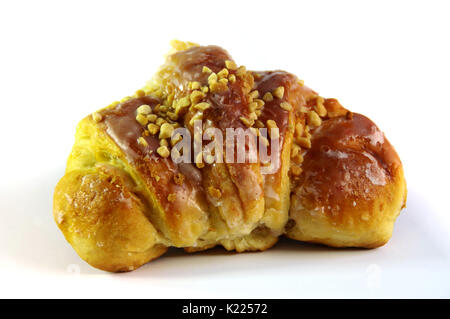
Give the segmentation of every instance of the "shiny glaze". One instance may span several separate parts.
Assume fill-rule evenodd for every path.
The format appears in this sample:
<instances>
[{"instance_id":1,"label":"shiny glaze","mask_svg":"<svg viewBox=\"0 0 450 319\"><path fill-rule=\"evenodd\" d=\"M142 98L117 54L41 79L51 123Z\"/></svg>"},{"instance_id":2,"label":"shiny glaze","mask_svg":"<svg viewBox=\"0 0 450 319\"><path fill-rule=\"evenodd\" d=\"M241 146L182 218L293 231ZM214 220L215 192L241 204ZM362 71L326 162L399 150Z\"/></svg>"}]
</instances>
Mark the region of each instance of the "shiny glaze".
<instances>
[{"instance_id":1,"label":"shiny glaze","mask_svg":"<svg viewBox=\"0 0 450 319\"><path fill-rule=\"evenodd\" d=\"M185 216L190 216L200 223L206 221L206 200L198 177L200 173L192 164L181 164L181 167L173 162L168 158L162 158L155 152L159 145L159 140L157 136L143 136L147 142L148 146L138 144L137 139L142 136L144 129L135 119L137 108L144 103L153 107L159 103L158 99L148 96L131 99L112 108L101 111L104 120L99 124L123 152L128 160L136 169L146 184L156 196L165 212L164 218L169 224L173 224L175 228L182 224L186 224L187 217L183 217L183 212L190 212ZM174 182L174 176L179 173L185 175L184 183L180 186ZM168 194L177 194L175 201L168 201Z\"/></svg>"},{"instance_id":2,"label":"shiny glaze","mask_svg":"<svg viewBox=\"0 0 450 319\"><path fill-rule=\"evenodd\" d=\"M249 83L237 77L236 82L228 84L229 89L222 93L207 93L206 100L212 106L204 112L203 119L204 122L208 121L215 127L220 129L225 139L227 128L242 129L248 128L238 119L242 116L248 117L249 113L248 106L249 102L247 96L253 84L251 76ZM203 66L207 66L214 72L218 72L224 68L226 60L232 60L229 54L221 48L216 46L207 46L205 47L196 47L180 52L174 54L169 58L167 63L171 68L173 73L172 78L177 80L173 83L181 87L186 87L189 81L198 81L203 85L207 85L208 74L202 73ZM263 194L262 183L262 179L259 173L259 163L225 163L231 178L237 189L244 212L252 209L255 201L261 201ZM246 142L247 152L257 154L257 144L252 140ZM188 112L185 117L184 121L187 128L193 129L188 124L194 112ZM226 159L226 144L224 139L224 155ZM235 148L234 153L236 159L237 153Z\"/></svg>"},{"instance_id":3,"label":"shiny glaze","mask_svg":"<svg viewBox=\"0 0 450 319\"><path fill-rule=\"evenodd\" d=\"M306 153L303 165L304 173L301 177L299 185L295 192L300 200L301 206L307 208L310 212L324 213L337 223L343 218L348 217L348 212L352 211L356 213L367 211L374 211L371 206L374 199L381 195L384 190L384 186L390 183L400 167L401 163L396 152L375 124L363 115L353 113L353 115L333 118L326 121L312 133L312 147Z\"/></svg>"}]
</instances>

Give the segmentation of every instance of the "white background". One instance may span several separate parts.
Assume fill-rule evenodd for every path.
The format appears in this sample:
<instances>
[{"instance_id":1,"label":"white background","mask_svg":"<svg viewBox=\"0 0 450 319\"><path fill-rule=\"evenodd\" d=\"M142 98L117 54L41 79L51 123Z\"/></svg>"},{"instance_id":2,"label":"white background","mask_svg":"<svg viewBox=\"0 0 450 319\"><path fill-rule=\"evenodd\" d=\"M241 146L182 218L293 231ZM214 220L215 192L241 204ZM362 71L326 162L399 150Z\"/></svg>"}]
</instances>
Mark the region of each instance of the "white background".
<instances>
[{"instance_id":1,"label":"white background","mask_svg":"<svg viewBox=\"0 0 450 319\"><path fill-rule=\"evenodd\" d=\"M285 297L450 297L450 271L449 157L450 23L448 2L442 1L225 1L1 1L0 6L0 129L1 147L0 297L186 297ZM71 148L76 124L83 116L139 89L162 62L172 38L224 46L238 62L253 70L284 69L296 74L324 97L337 97L344 106L368 116L376 122L396 148L403 162L409 189L408 207L399 217L392 240L384 247L374 250L336 250L284 241L265 253L231 254L217 248L211 252L192 255L174 251L132 273L110 274L94 269L82 261L65 241L52 219L52 189L63 174L65 162Z\"/></svg>"}]
</instances>

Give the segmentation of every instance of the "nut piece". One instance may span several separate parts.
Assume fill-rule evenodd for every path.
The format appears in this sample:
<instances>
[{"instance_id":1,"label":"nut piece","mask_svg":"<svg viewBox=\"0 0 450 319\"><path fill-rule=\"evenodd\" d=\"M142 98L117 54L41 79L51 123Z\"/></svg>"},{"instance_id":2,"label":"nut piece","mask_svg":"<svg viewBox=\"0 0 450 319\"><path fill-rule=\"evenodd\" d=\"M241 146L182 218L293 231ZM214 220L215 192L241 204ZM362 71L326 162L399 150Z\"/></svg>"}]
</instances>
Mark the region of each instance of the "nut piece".
<instances>
[{"instance_id":1,"label":"nut piece","mask_svg":"<svg viewBox=\"0 0 450 319\"><path fill-rule=\"evenodd\" d=\"M295 136L301 137L303 135L303 131L304 129L302 123L298 122L297 124L296 122L295 129L295 133L294 131Z\"/></svg>"},{"instance_id":2,"label":"nut piece","mask_svg":"<svg viewBox=\"0 0 450 319\"><path fill-rule=\"evenodd\" d=\"M225 62L226 68L228 68L230 70L237 70L238 67L237 66L235 62L230 60L226 60Z\"/></svg>"},{"instance_id":3,"label":"nut piece","mask_svg":"<svg viewBox=\"0 0 450 319\"><path fill-rule=\"evenodd\" d=\"M203 160L203 153L201 152L199 152L196 157L195 160L196 166L199 168L203 168L205 165L202 160Z\"/></svg>"},{"instance_id":4,"label":"nut piece","mask_svg":"<svg viewBox=\"0 0 450 319\"><path fill-rule=\"evenodd\" d=\"M206 95L202 92L197 90L191 93L190 98L192 105L194 105L200 102L205 96Z\"/></svg>"},{"instance_id":5,"label":"nut piece","mask_svg":"<svg viewBox=\"0 0 450 319\"><path fill-rule=\"evenodd\" d=\"M318 96L316 100L316 104L315 109L319 116L321 117L325 117L327 114L327 110L324 105L324 101L323 97Z\"/></svg>"},{"instance_id":6,"label":"nut piece","mask_svg":"<svg viewBox=\"0 0 450 319\"><path fill-rule=\"evenodd\" d=\"M228 87L226 83L222 82L212 81L210 84L210 91L213 93L222 93L228 90Z\"/></svg>"},{"instance_id":7,"label":"nut piece","mask_svg":"<svg viewBox=\"0 0 450 319\"><path fill-rule=\"evenodd\" d=\"M148 144L146 140L142 137L139 137L138 140L138 144L143 146L146 147L148 146Z\"/></svg>"},{"instance_id":8,"label":"nut piece","mask_svg":"<svg viewBox=\"0 0 450 319\"><path fill-rule=\"evenodd\" d=\"M141 113L138 113L136 117L136 121L140 123L143 126L145 126L148 122L147 116Z\"/></svg>"},{"instance_id":9,"label":"nut piece","mask_svg":"<svg viewBox=\"0 0 450 319\"><path fill-rule=\"evenodd\" d=\"M181 134L177 133L176 134L172 136L171 141L171 146L174 146L175 145L182 140L182 138Z\"/></svg>"},{"instance_id":10,"label":"nut piece","mask_svg":"<svg viewBox=\"0 0 450 319\"><path fill-rule=\"evenodd\" d=\"M259 97L259 93L258 90L253 90L255 91L251 91L249 95L252 99L255 99Z\"/></svg>"},{"instance_id":11,"label":"nut piece","mask_svg":"<svg viewBox=\"0 0 450 319\"><path fill-rule=\"evenodd\" d=\"M267 120L266 124L268 129L268 132L272 140L273 139L279 138L279 132L278 127L275 121L273 120Z\"/></svg>"},{"instance_id":12,"label":"nut piece","mask_svg":"<svg viewBox=\"0 0 450 319\"><path fill-rule=\"evenodd\" d=\"M287 102L282 102L281 104L280 102L280 107L285 110L288 111L292 110L292 108L293 108L291 104Z\"/></svg>"},{"instance_id":13,"label":"nut piece","mask_svg":"<svg viewBox=\"0 0 450 319\"><path fill-rule=\"evenodd\" d=\"M164 123L161 125L159 137L161 139L170 138L174 130L174 128L171 124L167 123Z\"/></svg>"},{"instance_id":14,"label":"nut piece","mask_svg":"<svg viewBox=\"0 0 450 319\"><path fill-rule=\"evenodd\" d=\"M299 137L297 138L296 139L296 143L302 147L307 148L311 148L311 143L310 138L306 137Z\"/></svg>"},{"instance_id":15,"label":"nut piece","mask_svg":"<svg viewBox=\"0 0 450 319\"><path fill-rule=\"evenodd\" d=\"M240 119L242 123L248 127L250 127L254 124L254 120L250 120L245 117L241 116Z\"/></svg>"},{"instance_id":16,"label":"nut piece","mask_svg":"<svg viewBox=\"0 0 450 319\"><path fill-rule=\"evenodd\" d=\"M263 122L260 120L256 120L255 122L255 126L258 128L263 128L265 127Z\"/></svg>"},{"instance_id":17,"label":"nut piece","mask_svg":"<svg viewBox=\"0 0 450 319\"><path fill-rule=\"evenodd\" d=\"M160 128L158 125L152 123L148 125L147 128L150 133L150 134L155 135L157 134Z\"/></svg>"},{"instance_id":18,"label":"nut piece","mask_svg":"<svg viewBox=\"0 0 450 319\"><path fill-rule=\"evenodd\" d=\"M230 83L235 83L236 81L236 76L234 74L230 74L228 78Z\"/></svg>"},{"instance_id":19,"label":"nut piece","mask_svg":"<svg viewBox=\"0 0 450 319\"><path fill-rule=\"evenodd\" d=\"M203 66L202 71L204 73L208 73L206 74L212 73L212 70L208 67L207 66Z\"/></svg>"},{"instance_id":20,"label":"nut piece","mask_svg":"<svg viewBox=\"0 0 450 319\"><path fill-rule=\"evenodd\" d=\"M258 103L254 102L250 102L252 103L249 103L249 108L250 112L255 112L258 108Z\"/></svg>"},{"instance_id":21,"label":"nut piece","mask_svg":"<svg viewBox=\"0 0 450 319\"><path fill-rule=\"evenodd\" d=\"M197 90L201 88L201 83L197 81L193 81L195 82L190 82L190 89L195 90Z\"/></svg>"},{"instance_id":22,"label":"nut piece","mask_svg":"<svg viewBox=\"0 0 450 319\"><path fill-rule=\"evenodd\" d=\"M170 152L167 146L160 146L159 148L158 146L157 152L161 157L165 158L169 157L170 153Z\"/></svg>"},{"instance_id":23,"label":"nut piece","mask_svg":"<svg viewBox=\"0 0 450 319\"><path fill-rule=\"evenodd\" d=\"M276 98L282 99L284 95L285 88L282 86L277 87L274 91L272 92L273 96L278 97Z\"/></svg>"},{"instance_id":24,"label":"nut piece","mask_svg":"<svg viewBox=\"0 0 450 319\"><path fill-rule=\"evenodd\" d=\"M316 127L320 126L322 121L319 115L314 111L309 111L307 121L308 119L308 125L310 125Z\"/></svg>"},{"instance_id":25,"label":"nut piece","mask_svg":"<svg viewBox=\"0 0 450 319\"><path fill-rule=\"evenodd\" d=\"M263 99L266 103L267 102L273 101L273 97L272 93L268 92L266 92L263 97Z\"/></svg>"},{"instance_id":26,"label":"nut piece","mask_svg":"<svg viewBox=\"0 0 450 319\"><path fill-rule=\"evenodd\" d=\"M157 119L157 115L155 114L151 114L147 115L147 118L148 122L154 123Z\"/></svg>"},{"instance_id":27,"label":"nut piece","mask_svg":"<svg viewBox=\"0 0 450 319\"><path fill-rule=\"evenodd\" d=\"M146 104L144 104L142 105L137 108L137 112L138 114L142 114L146 115L151 113L152 111L150 106Z\"/></svg>"},{"instance_id":28,"label":"nut piece","mask_svg":"<svg viewBox=\"0 0 450 319\"><path fill-rule=\"evenodd\" d=\"M211 73L208 78L207 80L209 85L210 85L215 82L217 82L218 78L216 73Z\"/></svg>"},{"instance_id":29,"label":"nut piece","mask_svg":"<svg viewBox=\"0 0 450 319\"><path fill-rule=\"evenodd\" d=\"M229 73L228 69L225 68L223 69L217 73L217 75L219 79L226 78L228 77Z\"/></svg>"},{"instance_id":30,"label":"nut piece","mask_svg":"<svg viewBox=\"0 0 450 319\"><path fill-rule=\"evenodd\" d=\"M168 139L160 139L159 143L161 147L162 146L168 146L169 144L167 140Z\"/></svg>"},{"instance_id":31,"label":"nut piece","mask_svg":"<svg viewBox=\"0 0 450 319\"><path fill-rule=\"evenodd\" d=\"M290 170L292 175L295 176L300 176L301 172L302 174L302 170L299 166L295 165L292 165Z\"/></svg>"},{"instance_id":32,"label":"nut piece","mask_svg":"<svg viewBox=\"0 0 450 319\"><path fill-rule=\"evenodd\" d=\"M205 102L200 102L202 103L199 103L195 105L194 104L194 108L198 110L203 111L207 109L211 106L209 103Z\"/></svg>"}]
</instances>

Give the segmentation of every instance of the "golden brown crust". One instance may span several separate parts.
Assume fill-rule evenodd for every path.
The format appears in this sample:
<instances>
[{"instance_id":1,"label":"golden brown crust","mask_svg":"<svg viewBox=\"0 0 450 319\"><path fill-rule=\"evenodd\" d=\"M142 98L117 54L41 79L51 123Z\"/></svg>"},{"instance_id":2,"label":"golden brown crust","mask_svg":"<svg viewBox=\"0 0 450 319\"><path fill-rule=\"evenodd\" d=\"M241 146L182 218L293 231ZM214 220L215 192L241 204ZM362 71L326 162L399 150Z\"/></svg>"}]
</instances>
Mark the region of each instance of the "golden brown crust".
<instances>
[{"instance_id":1,"label":"golden brown crust","mask_svg":"<svg viewBox=\"0 0 450 319\"><path fill-rule=\"evenodd\" d=\"M88 172L82 171L73 171L66 174L56 186L54 198L54 217L55 221L79 255L90 264L99 269L116 272L133 270L164 253L167 248L157 244L157 232L144 214L145 208L143 203L139 197L131 191L127 184L131 184L127 177L115 169Z\"/></svg>"},{"instance_id":2,"label":"golden brown crust","mask_svg":"<svg viewBox=\"0 0 450 319\"><path fill-rule=\"evenodd\" d=\"M303 168L304 172L292 196L290 217L292 221L287 235L291 238L339 247L351 246L372 248L382 245L390 238L394 221L406 201L406 191L401 163L394 149L372 121L362 115L354 113L352 117L338 117L327 120L312 133L311 147L304 157Z\"/></svg>"},{"instance_id":3,"label":"golden brown crust","mask_svg":"<svg viewBox=\"0 0 450 319\"><path fill-rule=\"evenodd\" d=\"M66 238L82 258L95 267L109 271L130 271L163 254L169 246L183 247L188 252L202 251L220 244L228 250L244 251L263 250L272 247L283 233L295 239L338 247L377 247L389 241L395 219L406 201L406 187L401 163L394 149L372 121L359 114L349 112L334 99L324 99L293 75L283 71L253 72L237 66L228 53L220 47L177 43L180 50L168 56L166 62L146 87L134 95L97 112L81 121L77 129L76 141L68 162L66 173L56 187L54 197L54 218ZM266 174L266 164L257 159L256 163L231 163L226 160L233 150L235 162L238 154L237 149L223 148L224 163L175 163L169 155L177 141L170 140L171 132L178 127L185 127L193 134L195 119L203 120L204 128L218 128L225 138L227 128L240 129L252 128L255 135L262 134L256 128L278 128L279 149L268 148L279 162L278 168ZM258 154L256 139L245 139L245 148L251 153Z\"/></svg>"}]
</instances>

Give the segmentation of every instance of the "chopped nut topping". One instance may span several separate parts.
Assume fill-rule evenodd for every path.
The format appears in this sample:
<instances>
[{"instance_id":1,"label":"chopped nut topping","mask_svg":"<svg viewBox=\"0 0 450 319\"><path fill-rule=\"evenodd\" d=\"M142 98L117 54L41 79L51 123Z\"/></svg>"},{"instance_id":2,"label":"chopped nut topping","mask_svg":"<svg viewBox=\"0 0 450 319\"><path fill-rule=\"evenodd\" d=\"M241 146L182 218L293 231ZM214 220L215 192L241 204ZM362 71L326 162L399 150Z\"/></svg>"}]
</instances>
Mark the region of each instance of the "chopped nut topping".
<instances>
[{"instance_id":1,"label":"chopped nut topping","mask_svg":"<svg viewBox=\"0 0 450 319\"><path fill-rule=\"evenodd\" d=\"M228 87L226 83L222 82L214 82L214 81L210 83L210 91L213 93L222 93L228 90Z\"/></svg>"},{"instance_id":2,"label":"chopped nut topping","mask_svg":"<svg viewBox=\"0 0 450 319\"><path fill-rule=\"evenodd\" d=\"M95 122L97 122L97 123L102 121L103 119L102 115L100 113L96 112L94 112L93 114L92 112L92 117Z\"/></svg>"},{"instance_id":3,"label":"chopped nut topping","mask_svg":"<svg viewBox=\"0 0 450 319\"><path fill-rule=\"evenodd\" d=\"M202 103L199 103L195 105L194 104L194 108L198 110L203 111L207 109L211 106L209 103L205 102L200 102Z\"/></svg>"},{"instance_id":4,"label":"chopped nut topping","mask_svg":"<svg viewBox=\"0 0 450 319\"><path fill-rule=\"evenodd\" d=\"M167 112L167 114L166 114L169 119L173 121L176 121L178 119L178 115L176 113L172 112Z\"/></svg>"},{"instance_id":5,"label":"chopped nut topping","mask_svg":"<svg viewBox=\"0 0 450 319\"><path fill-rule=\"evenodd\" d=\"M327 110L324 105L324 101L323 97L319 97L321 96L317 97L316 102L315 110L318 114L321 117L325 117L327 114Z\"/></svg>"},{"instance_id":6,"label":"chopped nut topping","mask_svg":"<svg viewBox=\"0 0 450 319\"><path fill-rule=\"evenodd\" d=\"M164 118L158 117L156 121L156 125L160 126L165 123L167 122Z\"/></svg>"},{"instance_id":7,"label":"chopped nut topping","mask_svg":"<svg viewBox=\"0 0 450 319\"><path fill-rule=\"evenodd\" d=\"M276 98L282 99L284 95L285 88L282 86L277 87L273 92L272 91L273 96L278 97Z\"/></svg>"},{"instance_id":8,"label":"chopped nut topping","mask_svg":"<svg viewBox=\"0 0 450 319\"><path fill-rule=\"evenodd\" d=\"M240 119L242 123L248 127L250 127L254 124L254 120L250 120L245 117L241 116Z\"/></svg>"},{"instance_id":9,"label":"chopped nut topping","mask_svg":"<svg viewBox=\"0 0 450 319\"><path fill-rule=\"evenodd\" d=\"M290 103L286 102L282 102L281 104L280 102L280 107L285 110L288 111L292 110L292 105Z\"/></svg>"},{"instance_id":10,"label":"chopped nut topping","mask_svg":"<svg viewBox=\"0 0 450 319\"><path fill-rule=\"evenodd\" d=\"M159 131L160 127L157 125L152 123L147 126L148 130L151 133L149 134L156 135Z\"/></svg>"},{"instance_id":11,"label":"chopped nut topping","mask_svg":"<svg viewBox=\"0 0 450 319\"><path fill-rule=\"evenodd\" d=\"M204 73L208 73L206 74L212 73L212 70L208 67L207 66L203 66L202 71Z\"/></svg>"},{"instance_id":12,"label":"chopped nut topping","mask_svg":"<svg viewBox=\"0 0 450 319\"><path fill-rule=\"evenodd\" d=\"M298 122L297 124L296 122L295 129L295 136L301 137L303 135L303 131L304 129L302 123Z\"/></svg>"},{"instance_id":13,"label":"chopped nut topping","mask_svg":"<svg viewBox=\"0 0 450 319\"><path fill-rule=\"evenodd\" d=\"M147 118L148 122L154 123L157 119L157 115L155 114L151 114L147 115Z\"/></svg>"},{"instance_id":14,"label":"chopped nut topping","mask_svg":"<svg viewBox=\"0 0 450 319\"><path fill-rule=\"evenodd\" d=\"M253 90L255 91L251 91L249 95L252 99L255 99L259 97L259 93L258 90Z\"/></svg>"},{"instance_id":15,"label":"chopped nut topping","mask_svg":"<svg viewBox=\"0 0 450 319\"><path fill-rule=\"evenodd\" d=\"M207 86L203 86L201 89L203 93L208 93L209 91L209 87Z\"/></svg>"},{"instance_id":16,"label":"chopped nut topping","mask_svg":"<svg viewBox=\"0 0 450 319\"><path fill-rule=\"evenodd\" d=\"M249 115L249 119L254 121L255 120L258 118L257 114L255 112L251 112Z\"/></svg>"},{"instance_id":17,"label":"chopped nut topping","mask_svg":"<svg viewBox=\"0 0 450 319\"><path fill-rule=\"evenodd\" d=\"M272 93L268 92L266 92L263 97L263 99L266 103L267 102L273 101L273 97Z\"/></svg>"},{"instance_id":18,"label":"chopped nut topping","mask_svg":"<svg viewBox=\"0 0 450 319\"><path fill-rule=\"evenodd\" d=\"M175 184L180 185L182 185L184 181L184 175L180 173L176 173L178 174L175 174L173 178L174 178L174 180Z\"/></svg>"},{"instance_id":19,"label":"chopped nut topping","mask_svg":"<svg viewBox=\"0 0 450 319\"><path fill-rule=\"evenodd\" d=\"M291 150L291 158L295 158L297 156L301 153L301 149L299 145L293 144Z\"/></svg>"},{"instance_id":20,"label":"chopped nut topping","mask_svg":"<svg viewBox=\"0 0 450 319\"><path fill-rule=\"evenodd\" d=\"M295 165L292 165L290 170L292 175L295 176L300 176L301 172L302 174L302 170L299 166Z\"/></svg>"},{"instance_id":21,"label":"chopped nut topping","mask_svg":"<svg viewBox=\"0 0 450 319\"><path fill-rule=\"evenodd\" d=\"M135 93L136 97L141 97L145 96L145 91L141 90L137 90Z\"/></svg>"},{"instance_id":22,"label":"chopped nut topping","mask_svg":"<svg viewBox=\"0 0 450 319\"><path fill-rule=\"evenodd\" d=\"M190 120L189 123L190 125L194 125L194 122L197 120L201 120L203 119L203 115L202 111L197 112Z\"/></svg>"},{"instance_id":23,"label":"chopped nut topping","mask_svg":"<svg viewBox=\"0 0 450 319\"><path fill-rule=\"evenodd\" d=\"M257 105L257 108L260 109L265 105L265 102L263 100L259 99L254 99L253 103L254 102L257 103L258 107Z\"/></svg>"},{"instance_id":24,"label":"chopped nut topping","mask_svg":"<svg viewBox=\"0 0 450 319\"><path fill-rule=\"evenodd\" d=\"M158 146L157 152L161 157L165 158L169 157L170 153L170 152L167 146L160 146L159 148Z\"/></svg>"},{"instance_id":25,"label":"chopped nut topping","mask_svg":"<svg viewBox=\"0 0 450 319\"><path fill-rule=\"evenodd\" d=\"M172 193L168 195L167 199L169 202L173 202L175 201L177 196L176 193Z\"/></svg>"},{"instance_id":26,"label":"chopped nut topping","mask_svg":"<svg viewBox=\"0 0 450 319\"><path fill-rule=\"evenodd\" d=\"M145 114L139 113L138 113L136 117L136 121L138 122L143 126L145 126L148 122L147 116L143 115Z\"/></svg>"},{"instance_id":27,"label":"chopped nut topping","mask_svg":"<svg viewBox=\"0 0 450 319\"><path fill-rule=\"evenodd\" d=\"M257 110L258 108L258 103L254 102L250 102L252 103L249 103L249 108L250 112L253 112Z\"/></svg>"},{"instance_id":28,"label":"chopped nut topping","mask_svg":"<svg viewBox=\"0 0 450 319\"><path fill-rule=\"evenodd\" d=\"M150 106L146 104L144 104L140 106L137 109L137 113L143 114L146 115L150 114L152 111Z\"/></svg>"},{"instance_id":29,"label":"chopped nut topping","mask_svg":"<svg viewBox=\"0 0 450 319\"><path fill-rule=\"evenodd\" d=\"M226 68L228 68L230 70L236 70L238 68L235 62L230 60L226 60L225 62Z\"/></svg>"},{"instance_id":30,"label":"chopped nut topping","mask_svg":"<svg viewBox=\"0 0 450 319\"><path fill-rule=\"evenodd\" d=\"M190 105L190 101L189 97L182 97L184 98L180 98L177 103L177 107L182 107L180 108L186 107Z\"/></svg>"},{"instance_id":31,"label":"chopped nut topping","mask_svg":"<svg viewBox=\"0 0 450 319\"><path fill-rule=\"evenodd\" d=\"M201 88L201 83L197 81L193 81L195 82L191 82L191 84L190 89L195 90L197 90Z\"/></svg>"},{"instance_id":32,"label":"chopped nut topping","mask_svg":"<svg viewBox=\"0 0 450 319\"><path fill-rule=\"evenodd\" d=\"M229 73L228 69L225 68L223 69L217 73L217 75L219 79L226 78L228 77Z\"/></svg>"},{"instance_id":33,"label":"chopped nut topping","mask_svg":"<svg viewBox=\"0 0 450 319\"><path fill-rule=\"evenodd\" d=\"M299 79L298 82L298 83L300 86L304 86L304 80Z\"/></svg>"},{"instance_id":34,"label":"chopped nut topping","mask_svg":"<svg viewBox=\"0 0 450 319\"><path fill-rule=\"evenodd\" d=\"M203 160L203 156L202 152L199 152L196 157L195 160L196 166L199 168L203 168L205 166L202 160Z\"/></svg>"},{"instance_id":35,"label":"chopped nut topping","mask_svg":"<svg viewBox=\"0 0 450 319\"><path fill-rule=\"evenodd\" d=\"M273 139L279 138L279 132L278 127L275 121L273 120L267 120L266 124L267 126L270 137ZM272 130L272 129L276 129L277 130Z\"/></svg>"},{"instance_id":36,"label":"chopped nut topping","mask_svg":"<svg viewBox=\"0 0 450 319\"><path fill-rule=\"evenodd\" d=\"M138 139L138 144L143 146L146 147L148 146L148 144L146 140L144 139L146 138L140 137Z\"/></svg>"},{"instance_id":37,"label":"chopped nut topping","mask_svg":"<svg viewBox=\"0 0 450 319\"><path fill-rule=\"evenodd\" d=\"M167 123L164 123L161 125L159 137L161 139L170 138L174 130L174 128L171 124Z\"/></svg>"},{"instance_id":38,"label":"chopped nut topping","mask_svg":"<svg viewBox=\"0 0 450 319\"><path fill-rule=\"evenodd\" d=\"M172 148L171 153L172 158L173 160L177 160L181 155L179 150L176 148Z\"/></svg>"},{"instance_id":39,"label":"chopped nut topping","mask_svg":"<svg viewBox=\"0 0 450 319\"><path fill-rule=\"evenodd\" d=\"M297 137L296 139L296 143L302 147L307 148L311 148L311 143L310 138L306 137Z\"/></svg>"},{"instance_id":40,"label":"chopped nut topping","mask_svg":"<svg viewBox=\"0 0 450 319\"><path fill-rule=\"evenodd\" d=\"M236 74L238 77L242 77L246 74L246 70L245 66L241 66L237 69Z\"/></svg>"},{"instance_id":41,"label":"chopped nut topping","mask_svg":"<svg viewBox=\"0 0 450 319\"><path fill-rule=\"evenodd\" d=\"M235 83L236 81L236 76L233 74L231 74L228 78L230 83Z\"/></svg>"},{"instance_id":42,"label":"chopped nut topping","mask_svg":"<svg viewBox=\"0 0 450 319\"><path fill-rule=\"evenodd\" d=\"M199 91L195 90L197 91L193 91L190 95L190 99L193 106L194 105L200 102L205 96L205 94L203 92Z\"/></svg>"},{"instance_id":43,"label":"chopped nut topping","mask_svg":"<svg viewBox=\"0 0 450 319\"><path fill-rule=\"evenodd\" d=\"M207 80L209 85L210 85L215 82L217 82L218 78L216 73L211 73L208 78L208 80Z\"/></svg>"},{"instance_id":44,"label":"chopped nut topping","mask_svg":"<svg viewBox=\"0 0 450 319\"><path fill-rule=\"evenodd\" d=\"M316 127L320 126L322 121L318 114L314 111L309 111L308 114L308 119L307 117L308 125L310 125Z\"/></svg>"},{"instance_id":45,"label":"chopped nut topping","mask_svg":"<svg viewBox=\"0 0 450 319\"><path fill-rule=\"evenodd\" d=\"M182 140L182 138L181 134L177 133L176 134L172 136L171 141L171 145L172 147L178 143L178 142Z\"/></svg>"},{"instance_id":46,"label":"chopped nut topping","mask_svg":"<svg viewBox=\"0 0 450 319\"><path fill-rule=\"evenodd\" d=\"M255 126L258 128L263 128L265 127L263 122L260 120L256 120L255 122Z\"/></svg>"},{"instance_id":47,"label":"chopped nut topping","mask_svg":"<svg viewBox=\"0 0 450 319\"><path fill-rule=\"evenodd\" d=\"M159 143L161 147L162 146L168 146L169 144L167 140L168 139L160 139Z\"/></svg>"},{"instance_id":48,"label":"chopped nut topping","mask_svg":"<svg viewBox=\"0 0 450 319\"><path fill-rule=\"evenodd\" d=\"M217 199L221 197L222 195L220 190L212 186L209 186L208 188L208 192L211 197L212 195L212 197Z\"/></svg>"}]
</instances>

